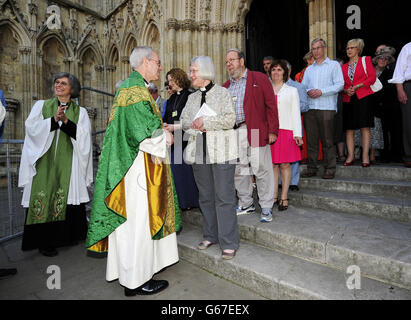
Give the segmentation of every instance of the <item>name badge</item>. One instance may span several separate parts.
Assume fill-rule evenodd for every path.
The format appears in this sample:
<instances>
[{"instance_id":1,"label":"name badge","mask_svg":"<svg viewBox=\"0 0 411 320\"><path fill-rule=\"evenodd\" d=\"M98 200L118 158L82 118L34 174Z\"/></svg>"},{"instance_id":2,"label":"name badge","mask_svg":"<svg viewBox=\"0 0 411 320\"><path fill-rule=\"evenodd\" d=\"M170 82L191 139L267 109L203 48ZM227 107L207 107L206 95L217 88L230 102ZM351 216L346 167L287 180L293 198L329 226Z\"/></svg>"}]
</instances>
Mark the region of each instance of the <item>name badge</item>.
<instances>
[{"instance_id":1,"label":"name badge","mask_svg":"<svg viewBox=\"0 0 411 320\"><path fill-rule=\"evenodd\" d=\"M235 104L237 101L237 96L233 96L232 99Z\"/></svg>"},{"instance_id":2,"label":"name badge","mask_svg":"<svg viewBox=\"0 0 411 320\"><path fill-rule=\"evenodd\" d=\"M174 111L173 113L172 111L172 117L177 117L178 115L178 111Z\"/></svg>"}]
</instances>

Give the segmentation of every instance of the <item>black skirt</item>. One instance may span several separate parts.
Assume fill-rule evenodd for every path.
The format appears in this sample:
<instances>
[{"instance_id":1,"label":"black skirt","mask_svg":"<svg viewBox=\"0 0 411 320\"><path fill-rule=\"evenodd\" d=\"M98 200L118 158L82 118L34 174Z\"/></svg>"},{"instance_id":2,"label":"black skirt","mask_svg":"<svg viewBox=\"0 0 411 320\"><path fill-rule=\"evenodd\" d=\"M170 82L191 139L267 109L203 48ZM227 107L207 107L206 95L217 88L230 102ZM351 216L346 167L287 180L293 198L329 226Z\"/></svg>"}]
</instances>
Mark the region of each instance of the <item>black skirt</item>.
<instances>
[{"instance_id":1,"label":"black skirt","mask_svg":"<svg viewBox=\"0 0 411 320\"><path fill-rule=\"evenodd\" d=\"M374 114L372 109L372 105L369 101L370 96L365 97L359 100L356 95L353 95L350 102L343 104L343 127L344 131L349 130L357 130L363 128L369 128L374 127Z\"/></svg>"},{"instance_id":2,"label":"black skirt","mask_svg":"<svg viewBox=\"0 0 411 320\"><path fill-rule=\"evenodd\" d=\"M67 205L66 214L66 220L64 221L40 224L28 225L24 225L24 230L22 244L22 250L25 251L40 248L45 248L52 247L56 248L71 245L78 241L85 240L87 232L87 225L85 204L78 205ZM28 209L26 211L26 220L27 216Z\"/></svg>"}]
</instances>

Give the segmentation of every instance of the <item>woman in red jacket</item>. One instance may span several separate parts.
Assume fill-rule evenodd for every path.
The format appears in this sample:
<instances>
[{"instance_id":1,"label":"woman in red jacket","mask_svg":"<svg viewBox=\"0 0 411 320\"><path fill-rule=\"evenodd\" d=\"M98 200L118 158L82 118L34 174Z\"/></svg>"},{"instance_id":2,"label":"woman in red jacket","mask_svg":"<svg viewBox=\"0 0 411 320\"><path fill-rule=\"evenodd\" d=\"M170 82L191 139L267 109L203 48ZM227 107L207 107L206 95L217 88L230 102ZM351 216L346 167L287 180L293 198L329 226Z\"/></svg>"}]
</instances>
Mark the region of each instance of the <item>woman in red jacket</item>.
<instances>
[{"instance_id":1,"label":"woman in red jacket","mask_svg":"<svg viewBox=\"0 0 411 320\"><path fill-rule=\"evenodd\" d=\"M354 160L354 142L355 130L361 129L362 143L362 167L370 167L369 155L370 141L370 128L374 126L374 118L371 105L368 101L368 96L373 93L370 87L376 80L376 73L371 61L371 57L362 57L360 56L364 47L364 43L362 39L353 39L347 42L347 55L350 61L343 65L342 69L345 82L343 94L343 127L346 132L346 140L348 152L347 160L343 166L349 166L353 164Z\"/></svg>"}]
</instances>

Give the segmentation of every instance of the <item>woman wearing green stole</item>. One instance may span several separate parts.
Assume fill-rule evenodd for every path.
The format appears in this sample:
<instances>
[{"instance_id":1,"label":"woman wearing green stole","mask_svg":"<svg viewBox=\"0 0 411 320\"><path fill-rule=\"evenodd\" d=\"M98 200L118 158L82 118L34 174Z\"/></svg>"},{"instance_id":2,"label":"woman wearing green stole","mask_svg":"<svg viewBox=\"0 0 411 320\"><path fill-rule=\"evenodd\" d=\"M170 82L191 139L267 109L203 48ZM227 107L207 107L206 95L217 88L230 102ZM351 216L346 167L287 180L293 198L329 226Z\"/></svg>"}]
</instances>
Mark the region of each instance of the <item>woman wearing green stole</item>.
<instances>
[{"instance_id":1,"label":"woman wearing green stole","mask_svg":"<svg viewBox=\"0 0 411 320\"><path fill-rule=\"evenodd\" d=\"M56 247L76 244L80 240L85 240L87 230L85 204L90 201L87 188L93 182L91 127L86 109L78 106L72 99L78 98L81 88L78 78L68 73L58 73L54 79L54 86L55 98L48 100L41 100L35 103L25 123L26 133L21 159L19 177L19 187L24 187L22 202L23 207L27 208L27 212L22 245L22 250L30 250L38 248L44 256L54 256L58 254Z\"/></svg>"}]
</instances>

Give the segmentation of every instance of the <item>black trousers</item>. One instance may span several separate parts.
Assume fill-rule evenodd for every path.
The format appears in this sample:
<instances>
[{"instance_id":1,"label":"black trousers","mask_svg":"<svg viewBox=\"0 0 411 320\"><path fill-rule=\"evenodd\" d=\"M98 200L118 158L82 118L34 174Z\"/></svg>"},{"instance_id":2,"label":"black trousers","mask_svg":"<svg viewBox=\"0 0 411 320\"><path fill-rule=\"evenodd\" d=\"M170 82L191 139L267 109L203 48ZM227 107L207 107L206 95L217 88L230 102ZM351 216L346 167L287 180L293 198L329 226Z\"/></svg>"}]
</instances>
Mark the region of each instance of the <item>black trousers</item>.
<instances>
[{"instance_id":1,"label":"black trousers","mask_svg":"<svg viewBox=\"0 0 411 320\"><path fill-rule=\"evenodd\" d=\"M29 225L25 225L24 229L22 245L22 250L25 251L40 248L69 246L69 245L76 241L85 240L87 233L87 225L85 204L81 204L76 206L72 205L67 205L66 216L66 221ZM26 211L26 218L27 216L28 208Z\"/></svg>"},{"instance_id":2,"label":"black trousers","mask_svg":"<svg viewBox=\"0 0 411 320\"><path fill-rule=\"evenodd\" d=\"M411 161L411 81L408 81L403 84L405 92L407 95L408 99L406 104L401 104L402 115L403 129L403 135L404 157L404 161L409 162Z\"/></svg>"}]
</instances>

